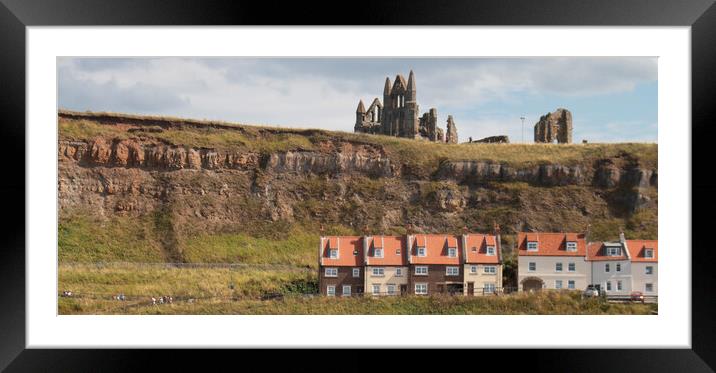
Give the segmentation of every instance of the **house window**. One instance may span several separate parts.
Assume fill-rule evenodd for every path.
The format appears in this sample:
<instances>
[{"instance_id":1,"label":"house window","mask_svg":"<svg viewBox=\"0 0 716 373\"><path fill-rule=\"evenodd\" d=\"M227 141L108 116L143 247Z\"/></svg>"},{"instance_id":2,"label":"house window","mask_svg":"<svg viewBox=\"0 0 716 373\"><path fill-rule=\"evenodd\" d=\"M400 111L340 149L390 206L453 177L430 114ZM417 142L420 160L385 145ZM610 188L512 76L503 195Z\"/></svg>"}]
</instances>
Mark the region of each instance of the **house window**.
<instances>
[{"instance_id":1,"label":"house window","mask_svg":"<svg viewBox=\"0 0 716 373\"><path fill-rule=\"evenodd\" d=\"M528 271L533 272L531 271L536 271L536 262L529 262L528 265Z\"/></svg>"},{"instance_id":2,"label":"house window","mask_svg":"<svg viewBox=\"0 0 716 373\"><path fill-rule=\"evenodd\" d=\"M450 257L454 257L458 256L456 254L456 248L448 248L448 256Z\"/></svg>"},{"instance_id":3,"label":"house window","mask_svg":"<svg viewBox=\"0 0 716 373\"><path fill-rule=\"evenodd\" d=\"M566 247L567 251L576 251L577 249L577 243L575 242L569 241L571 242L567 242Z\"/></svg>"},{"instance_id":4,"label":"house window","mask_svg":"<svg viewBox=\"0 0 716 373\"><path fill-rule=\"evenodd\" d=\"M470 267L470 272L473 273L477 273L477 267L478 266L474 265Z\"/></svg>"},{"instance_id":5,"label":"house window","mask_svg":"<svg viewBox=\"0 0 716 373\"><path fill-rule=\"evenodd\" d=\"M573 280L569 280L568 283L568 288L571 289L575 289L575 281Z\"/></svg>"},{"instance_id":6,"label":"house window","mask_svg":"<svg viewBox=\"0 0 716 373\"><path fill-rule=\"evenodd\" d=\"M574 262L570 262L569 264L568 262L568 271L571 272L575 272L576 268L576 266Z\"/></svg>"},{"instance_id":7,"label":"house window","mask_svg":"<svg viewBox=\"0 0 716 373\"><path fill-rule=\"evenodd\" d=\"M555 263L555 271L558 272L562 272L563 268L563 266L561 262L557 262L559 263Z\"/></svg>"},{"instance_id":8,"label":"house window","mask_svg":"<svg viewBox=\"0 0 716 373\"><path fill-rule=\"evenodd\" d=\"M605 272L608 272L606 273L610 272L610 265L611 264L607 263L605 265Z\"/></svg>"},{"instance_id":9,"label":"house window","mask_svg":"<svg viewBox=\"0 0 716 373\"><path fill-rule=\"evenodd\" d=\"M653 267L651 266L646 266L645 269L645 274L649 275L653 274Z\"/></svg>"},{"instance_id":10,"label":"house window","mask_svg":"<svg viewBox=\"0 0 716 373\"><path fill-rule=\"evenodd\" d=\"M607 248L608 256L619 256L619 247L609 247Z\"/></svg>"},{"instance_id":11,"label":"house window","mask_svg":"<svg viewBox=\"0 0 716 373\"><path fill-rule=\"evenodd\" d=\"M621 263L619 263L615 264L616 268L615 267L616 271L617 272L621 272Z\"/></svg>"},{"instance_id":12,"label":"house window","mask_svg":"<svg viewBox=\"0 0 716 373\"><path fill-rule=\"evenodd\" d=\"M396 293L396 285L394 284L387 284L387 290L389 295L395 295Z\"/></svg>"},{"instance_id":13,"label":"house window","mask_svg":"<svg viewBox=\"0 0 716 373\"><path fill-rule=\"evenodd\" d=\"M335 286L329 285L326 289L327 296L335 296Z\"/></svg>"},{"instance_id":14,"label":"house window","mask_svg":"<svg viewBox=\"0 0 716 373\"><path fill-rule=\"evenodd\" d=\"M485 283L484 286L484 293L489 294L491 294L495 292L495 284L493 283Z\"/></svg>"},{"instance_id":15,"label":"house window","mask_svg":"<svg viewBox=\"0 0 716 373\"><path fill-rule=\"evenodd\" d=\"M496 255L495 254L495 247L493 246L487 246L487 255L492 256Z\"/></svg>"},{"instance_id":16,"label":"house window","mask_svg":"<svg viewBox=\"0 0 716 373\"><path fill-rule=\"evenodd\" d=\"M417 256L422 257L426 256L425 248L423 247L418 247L417 250Z\"/></svg>"},{"instance_id":17,"label":"house window","mask_svg":"<svg viewBox=\"0 0 716 373\"><path fill-rule=\"evenodd\" d=\"M416 266L415 269L415 275L427 275L428 273L428 267L426 266Z\"/></svg>"},{"instance_id":18,"label":"house window","mask_svg":"<svg viewBox=\"0 0 716 373\"><path fill-rule=\"evenodd\" d=\"M527 250L530 251L537 251L538 249L538 243L536 242L528 242L527 245Z\"/></svg>"},{"instance_id":19,"label":"house window","mask_svg":"<svg viewBox=\"0 0 716 373\"><path fill-rule=\"evenodd\" d=\"M653 249L645 249L644 257L647 258L653 258Z\"/></svg>"},{"instance_id":20,"label":"house window","mask_svg":"<svg viewBox=\"0 0 716 373\"><path fill-rule=\"evenodd\" d=\"M401 254L401 250L400 249L396 249L395 251L396 255L400 255Z\"/></svg>"},{"instance_id":21,"label":"house window","mask_svg":"<svg viewBox=\"0 0 716 373\"><path fill-rule=\"evenodd\" d=\"M645 292L653 292L653 284L651 283L646 283L645 286Z\"/></svg>"},{"instance_id":22,"label":"house window","mask_svg":"<svg viewBox=\"0 0 716 373\"><path fill-rule=\"evenodd\" d=\"M558 289L562 289L563 285L563 284L562 280L555 280L555 288Z\"/></svg>"},{"instance_id":23,"label":"house window","mask_svg":"<svg viewBox=\"0 0 716 373\"><path fill-rule=\"evenodd\" d=\"M375 294L380 294L380 284L373 284L372 287L372 293Z\"/></svg>"},{"instance_id":24,"label":"house window","mask_svg":"<svg viewBox=\"0 0 716 373\"><path fill-rule=\"evenodd\" d=\"M622 286L622 281L617 281L617 291L622 291L623 287Z\"/></svg>"},{"instance_id":25,"label":"house window","mask_svg":"<svg viewBox=\"0 0 716 373\"><path fill-rule=\"evenodd\" d=\"M472 247L471 251L473 252L477 252L477 248L476 247Z\"/></svg>"},{"instance_id":26,"label":"house window","mask_svg":"<svg viewBox=\"0 0 716 373\"><path fill-rule=\"evenodd\" d=\"M484 266L484 273L493 274L497 273L496 272L496 267L494 266Z\"/></svg>"},{"instance_id":27,"label":"house window","mask_svg":"<svg viewBox=\"0 0 716 373\"><path fill-rule=\"evenodd\" d=\"M376 268L372 268L372 275L378 277L383 277L384 275L384 268L380 267L374 267Z\"/></svg>"},{"instance_id":28,"label":"house window","mask_svg":"<svg viewBox=\"0 0 716 373\"><path fill-rule=\"evenodd\" d=\"M383 256L383 249L381 248L374 248L374 257L382 258Z\"/></svg>"},{"instance_id":29,"label":"house window","mask_svg":"<svg viewBox=\"0 0 716 373\"><path fill-rule=\"evenodd\" d=\"M612 289L612 285L610 281L609 280L606 284L606 289L607 291L611 291Z\"/></svg>"},{"instance_id":30,"label":"house window","mask_svg":"<svg viewBox=\"0 0 716 373\"><path fill-rule=\"evenodd\" d=\"M325 268L325 277L337 277L338 270L336 269L338 268Z\"/></svg>"},{"instance_id":31,"label":"house window","mask_svg":"<svg viewBox=\"0 0 716 373\"><path fill-rule=\"evenodd\" d=\"M459 274L459 267L446 267L446 275L449 276L458 276Z\"/></svg>"},{"instance_id":32,"label":"house window","mask_svg":"<svg viewBox=\"0 0 716 373\"><path fill-rule=\"evenodd\" d=\"M415 294L424 295L428 293L427 284L425 283L416 283L415 286Z\"/></svg>"},{"instance_id":33,"label":"house window","mask_svg":"<svg viewBox=\"0 0 716 373\"><path fill-rule=\"evenodd\" d=\"M352 273L353 277L359 277L360 275L360 268L353 268Z\"/></svg>"},{"instance_id":34,"label":"house window","mask_svg":"<svg viewBox=\"0 0 716 373\"><path fill-rule=\"evenodd\" d=\"M402 277L402 268L396 268L395 276L398 277Z\"/></svg>"},{"instance_id":35,"label":"house window","mask_svg":"<svg viewBox=\"0 0 716 373\"><path fill-rule=\"evenodd\" d=\"M338 257L338 250L336 249L330 249L329 252L329 257L332 259L337 259Z\"/></svg>"},{"instance_id":36,"label":"house window","mask_svg":"<svg viewBox=\"0 0 716 373\"><path fill-rule=\"evenodd\" d=\"M342 290L342 296L347 297L351 296L351 286L349 285L343 285Z\"/></svg>"}]
</instances>

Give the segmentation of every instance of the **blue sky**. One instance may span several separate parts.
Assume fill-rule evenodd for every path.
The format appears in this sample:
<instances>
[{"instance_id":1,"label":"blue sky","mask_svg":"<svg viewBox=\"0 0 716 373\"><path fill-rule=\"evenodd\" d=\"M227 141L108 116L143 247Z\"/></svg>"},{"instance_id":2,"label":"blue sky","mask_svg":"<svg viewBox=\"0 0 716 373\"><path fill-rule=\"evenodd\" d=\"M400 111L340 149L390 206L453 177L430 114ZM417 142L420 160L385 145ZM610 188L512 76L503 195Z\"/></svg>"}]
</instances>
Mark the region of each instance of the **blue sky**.
<instances>
[{"instance_id":1,"label":"blue sky","mask_svg":"<svg viewBox=\"0 0 716 373\"><path fill-rule=\"evenodd\" d=\"M476 58L174 58L84 58L58 57L58 107L75 110L108 111L233 121L242 123L352 131L357 103L362 98L367 105L375 97L381 98L385 77L403 74L406 78L410 69L414 70L417 84L417 98L421 113L436 107L440 123L444 128L448 113L454 116L461 141L496 135L509 135L512 142L521 142L522 136L520 116L525 116L524 140L531 141L533 127L542 115L561 107L569 109L573 113L575 143L585 139L591 142L657 142L657 58L647 57Z\"/></svg>"}]
</instances>

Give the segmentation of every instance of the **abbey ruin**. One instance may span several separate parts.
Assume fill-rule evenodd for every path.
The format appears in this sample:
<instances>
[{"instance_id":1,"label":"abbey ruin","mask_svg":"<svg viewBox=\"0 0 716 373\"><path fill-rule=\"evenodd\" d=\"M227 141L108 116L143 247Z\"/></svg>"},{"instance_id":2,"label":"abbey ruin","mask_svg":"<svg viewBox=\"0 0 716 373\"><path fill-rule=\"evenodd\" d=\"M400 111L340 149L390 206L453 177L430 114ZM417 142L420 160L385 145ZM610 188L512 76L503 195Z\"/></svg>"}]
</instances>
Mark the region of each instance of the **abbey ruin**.
<instances>
[{"instance_id":1,"label":"abbey ruin","mask_svg":"<svg viewBox=\"0 0 716 373\"><path fill-rule=\"evenodd\" d=\"M568 144L572 143L572 113L566 109L559 108L555 111L547 114L541 117L534 127L534 139L535 143L552 143L556 142L562 144Z\"/></svg>"},{"instance_id":2,"label":"abbey ruin","mask_svg":"<svg viewBox=\"0 0 716 373\"><path fill-rule=\"evenodd\" d=\"M364 104L360 99L357 109L354 132L378 134L415 139L423 139L435 142L445 142L451 144L457 144L458 140L457 128L451 115L448 116L446 134L437 124L437 110L433 108L419 116L419 107L416 100L416 86L414 74L411 69L407 82L401 74L396 75L395 83L391 83L390 78L386 77L382 102L376 97L366 111Z\"/></svg>"}]
</instances>

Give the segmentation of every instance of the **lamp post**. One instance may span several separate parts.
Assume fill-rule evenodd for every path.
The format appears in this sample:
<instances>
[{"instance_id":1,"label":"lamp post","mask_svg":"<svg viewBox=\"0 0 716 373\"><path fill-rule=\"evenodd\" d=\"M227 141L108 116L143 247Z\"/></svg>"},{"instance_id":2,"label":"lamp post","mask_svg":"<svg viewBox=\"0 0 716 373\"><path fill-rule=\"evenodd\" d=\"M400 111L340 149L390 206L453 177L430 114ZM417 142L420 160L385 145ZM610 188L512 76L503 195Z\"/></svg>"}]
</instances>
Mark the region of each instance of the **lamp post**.
<instances>
[{"instance_id":1,"label":"lamp post","mask_svg":"<svg viewBox=\"0 0 716 373\"><path fill-rule=\"evenodd\" d=\"M522 116L520 118L522 122L522 143L525 143L524 136L524 122L525 118L526 117Z\"/></svg>"}]
</instances>

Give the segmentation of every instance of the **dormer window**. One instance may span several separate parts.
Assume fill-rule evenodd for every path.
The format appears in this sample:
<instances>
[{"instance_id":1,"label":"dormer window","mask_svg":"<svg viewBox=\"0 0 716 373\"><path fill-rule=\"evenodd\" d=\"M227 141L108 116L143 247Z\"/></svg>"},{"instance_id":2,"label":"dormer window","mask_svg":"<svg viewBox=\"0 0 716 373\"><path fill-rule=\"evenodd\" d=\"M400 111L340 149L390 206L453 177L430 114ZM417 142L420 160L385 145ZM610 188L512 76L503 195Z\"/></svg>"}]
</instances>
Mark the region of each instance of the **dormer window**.
<instances>
[{"instance_id":1,"label":"dormer window","mask_svg":"<svg viewBox=\"0 0 716 373\"><path fill-rule=\"evenodd\" d=\"M496 255L495 254L495 247L493 246L487 246L487 255L492 256Z\"/></svg>"},{"instance_id":2,"label":"dormer window","mask_svg":"<svg viewBox=\"0 0 716 373\"><path fill-rule=\"evenodd\" d=\"M457 252L456 248L448 248L448 256L451 257L455 257L457 256Z\"/></svg>"},{"instance_id":3,"label":"dormer window","mask_svg":"<svg viewBox=\"0 0 716 373\"><path fill-rule=\"evenodd\" d=\"M383 256L383 249L381 248L374 248L374 256L380 258L384 257Z\"/></svg>"},{"instance_id":4,"label":"dormer window","mask_svg":"<svg viewBox=\"0 0 716 373\"><path fill-rule=\"evenodd\" d=\"M329 249L329 257L332 259L337 259L338 257L338 250L336 249Z\"/></svg>"},{"instance_id":5,"label":"dormer window","mask_svg":"<svg viewBox=\"0 0 716 373\"><path fill-rule=\"evenodd\" d=\"M646 248L644 252L644 257L647 258L654 258L654 256L653 249L649 248Z\"/></svg>"},{"instance_id":6,"label":"dormer window","mask_svg":"<svg viewBox=\"0 0 716 373\"><path fill-rule=\"evenodd\" d=\"M418 247L417 250L417 255L418 257L422 257L426 256L426 251L425 247Z\"/></svg>"},{"instance_id":7,"label":"dormer window","mask_svg":"<svg viewBox=\"0 0 716 373\"><path fill-rule=\"evenodd\" d=\"M538 249L538 243L536 242L527 242L527 251L537 251Z\"/></svg>"},{"instance_id":8,"label":"dormer window","mask_svg":"<svg viewBox=\"0 0 716 373\"><path fill-rule=\"evenodd\" d=\"M568 251L577 251L577 243L572 241L568 241L566 245L567 252Z\"/></svg>"},{"instance_id":9,"label":"dormer window","mask_svg":"<svg viewBox=\"0 0 716 373\"><path fill-rule=\"evenodd\" d=\"M620 248L618 247L607 247L607 255L610 256L619 256L620 254Z\"/></svg>"}]
</instances>

